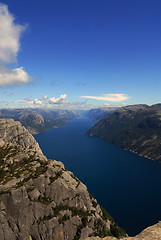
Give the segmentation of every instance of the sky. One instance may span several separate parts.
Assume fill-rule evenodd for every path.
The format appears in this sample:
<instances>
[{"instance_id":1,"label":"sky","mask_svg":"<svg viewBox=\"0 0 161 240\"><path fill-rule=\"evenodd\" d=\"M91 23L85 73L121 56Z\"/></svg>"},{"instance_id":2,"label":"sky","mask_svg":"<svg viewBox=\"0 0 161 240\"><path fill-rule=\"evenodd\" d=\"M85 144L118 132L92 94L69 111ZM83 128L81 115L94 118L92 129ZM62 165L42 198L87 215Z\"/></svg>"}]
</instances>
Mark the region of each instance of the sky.
<instances>
[{"instance_id":1,"label":"sky","mask_svg":"<svg viewBox=\"0 0 161 240\"><path fill-rule=\"evenodd\" d=\"M42 0L0 0L0 108L23 108L76 109L87 109L106 106L122 106L134 104L155 104L161 102L161 0L155 0Z\"/></svg>"}]
</instances>

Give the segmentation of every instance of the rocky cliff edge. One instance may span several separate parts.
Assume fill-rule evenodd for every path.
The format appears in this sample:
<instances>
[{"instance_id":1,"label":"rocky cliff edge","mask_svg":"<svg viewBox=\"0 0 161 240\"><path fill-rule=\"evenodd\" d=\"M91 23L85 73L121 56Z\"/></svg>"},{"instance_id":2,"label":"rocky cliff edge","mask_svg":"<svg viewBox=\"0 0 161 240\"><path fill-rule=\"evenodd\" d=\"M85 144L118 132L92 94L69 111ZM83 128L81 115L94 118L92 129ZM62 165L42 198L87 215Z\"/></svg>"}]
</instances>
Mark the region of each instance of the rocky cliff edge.
<instances>
[{"instance_id":1,"label":"rocky cliff edge","mask_svg":"<svg viewBox=\"0 0 161 240\"><path fill-rule=\"evenodd\" d=\"M141 233L134 237L130 237L120 238L120 240L161 240L161 222L160 222L156 224L147 228L141 232ZM87 240L117 240L117 238L113 237L107 237L103 238L95 237L91 237L86 239Z\"/></svg>"},{"instance_id":2,"label":"rocky cliff edge","mask_svg":"<svg viewBox=\"0 0 161 240\"><path fill-rule=\"evenodd\" d=\"M100 207L96 200L88 192L86 186L75 177L72 172L68 171L61 162L53 160L48 160L43 154L38 144L33 137L20 123L10 119L0 119L0 240L7 240L74 240L78 239L83 240L90 236L98 236L103 237L110 235L118 237L126 235L124 231L117 226L105 210Z\"/></svg>"}]
</instances>

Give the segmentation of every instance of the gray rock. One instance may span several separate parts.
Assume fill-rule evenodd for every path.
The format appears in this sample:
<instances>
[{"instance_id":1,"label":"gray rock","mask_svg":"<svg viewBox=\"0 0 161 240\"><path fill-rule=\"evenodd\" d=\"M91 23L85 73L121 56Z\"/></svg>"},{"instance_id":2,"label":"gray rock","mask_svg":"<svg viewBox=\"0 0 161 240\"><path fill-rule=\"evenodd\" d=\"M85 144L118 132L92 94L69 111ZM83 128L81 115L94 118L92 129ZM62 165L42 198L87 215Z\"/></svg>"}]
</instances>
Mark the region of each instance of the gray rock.
<instances>
[{"instance_id":1,"label":"gray rock","mask_svg":"<svg viewBox=\"0 0 161 240\"><path fill-rule=\"evenodd\" d=\"M66 170L63 163L52 160L47 160L40 149L38 144L33 137L21 124L10 119L0 119L0 137L3 144L0 149L1 153L0 168L3 175L0 179L0 240L62 240L71 240L79 238L83 240L90 234L98 234L95 223L100 221L100 229L105 225L107 232L114 223L104 218L102 211L99 205L93 207L93 201L97 202L89 196L86 186L75 177L72 172Z\"/></svg>"}]
</instances>

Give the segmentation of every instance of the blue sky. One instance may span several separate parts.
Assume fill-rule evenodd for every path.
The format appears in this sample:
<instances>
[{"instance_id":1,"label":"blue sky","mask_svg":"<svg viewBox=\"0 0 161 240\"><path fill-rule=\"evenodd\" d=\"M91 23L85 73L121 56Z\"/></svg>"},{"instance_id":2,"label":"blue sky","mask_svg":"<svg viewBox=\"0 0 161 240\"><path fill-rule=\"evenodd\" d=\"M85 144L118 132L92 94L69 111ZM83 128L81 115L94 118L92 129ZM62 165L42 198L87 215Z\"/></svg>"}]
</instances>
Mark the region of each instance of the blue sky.
<instances>
[{"instance_id":1,"label":"blue sky","mask_svg":"<svg viewBox=\"0 0 161 240\"><path fill-rule=\"evenodd\" d=\"M31 107L77 109L88 109L93 107L106 106L120 106L128 104L136 104L140 103L151 104L161 102L161 26L161 0L155 0L63 0L25 0L21 1L17 0L2 0L0 7L0 108L17 107Z\"/></svg>"}]
</instances>

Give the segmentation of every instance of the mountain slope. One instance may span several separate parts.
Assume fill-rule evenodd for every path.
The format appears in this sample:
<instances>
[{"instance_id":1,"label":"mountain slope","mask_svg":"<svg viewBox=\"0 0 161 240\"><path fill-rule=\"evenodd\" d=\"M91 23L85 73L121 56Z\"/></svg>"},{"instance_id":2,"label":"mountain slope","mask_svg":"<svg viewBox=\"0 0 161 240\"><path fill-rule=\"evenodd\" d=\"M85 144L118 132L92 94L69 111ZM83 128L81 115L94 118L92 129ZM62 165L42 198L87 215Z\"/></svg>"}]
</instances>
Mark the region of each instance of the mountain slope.
<instances>
[{"instance_id":1,"label":"mountain slope","mask_svg":"<svg viewBox=\"0 0 161 240\"><path fill-rule=\"evenodd\" d=\"M38 133L54 127L58 127L63 125L72 120L79 117L79 114L74 111L64 110L52 110L32 109L2 109L1 112L0 118L12 118L17 121L20 121L26 128L31 134L36 134Z\"/></svg>"},{"instance_id":2,"label":"mountain slope","mask_svg":"<svg viewBox=\"0 0 161 240\"><path fill-rule=\"evenodd\" d=\"M117 110L113 112L103 119L101 120L93 127L87 132L87 135L94 136L98 136L106 139L108 143L110 143L123 148L134 152L142 156L147 157L153 160L161 161L161 150L160 146L161 142L161 104L151 105L153 106L141 105L136 105L124 107Z\"/></svg>"},{"instance_id":3,"label":"mountain slope","mask_svg":"<svg viewBox=\"0 0 161 240\"><path fill-rule=\"evenodd\" d=\"M88 192L86 186L75 177L72 172L66 170L63 164L54 160L47 160L40 149L38 144L33 137L20 123L10 119L0 119L0 211L0 240L7 240L63 240L67 239L69 240L84 239L90 235L103 237L107 235L120 236L125 234L123 230L118 227L107 213Z\"/></svg>"},{"instance_id":4,"label":"mountain slope","mask_svg":"<svg viewBox=\"0 0 161 240\"><path fill-rule=\"evenodd\" d=\"M101 108L96 108L92 109L87 112L87 118L88 116L91 120L96 121L97 121L104 118L105 117L113 111L117 109L116 108L108 107L99 107Z\"/></svg>"}]
</instances>

